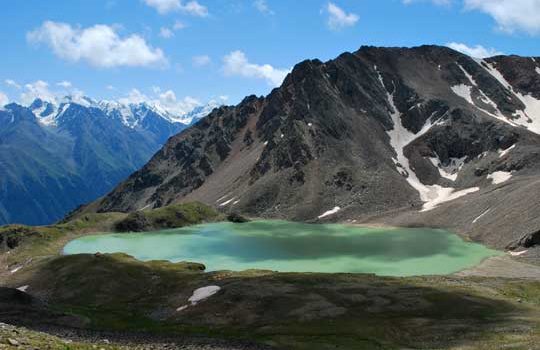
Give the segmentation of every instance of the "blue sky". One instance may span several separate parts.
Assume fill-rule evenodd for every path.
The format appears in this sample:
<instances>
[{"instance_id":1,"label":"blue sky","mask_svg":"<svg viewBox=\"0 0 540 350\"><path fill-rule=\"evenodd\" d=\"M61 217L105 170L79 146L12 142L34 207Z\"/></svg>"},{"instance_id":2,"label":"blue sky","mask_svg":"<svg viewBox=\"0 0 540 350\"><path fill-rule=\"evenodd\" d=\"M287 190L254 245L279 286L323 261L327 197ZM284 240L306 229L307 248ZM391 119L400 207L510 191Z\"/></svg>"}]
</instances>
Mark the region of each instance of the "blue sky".
<instances>
[{"instance_id":1,"label":"blue sky","mask_svg":"<svg viewBox=\"0 0 540 350\"><path fill-rule=\"evenodd\" d=\"M332 59L344 51L353 51L364 45L391 46L414 46L424 44L461 44L460 49L479 56L494 53L540 56L540 0L215 0L31 0L19 1L12 0L4 2L0 16L0 39L2 43L2 63L0 67L0 102L28 100L36 96L56 96L66 93L83 93L94 98L119 99L127 101L150 100L159 101L179 112L195 104L226 96L229 104L236 103L248 94L266 95L298 61L309 58Z\"/></svg>"}]
</instances>

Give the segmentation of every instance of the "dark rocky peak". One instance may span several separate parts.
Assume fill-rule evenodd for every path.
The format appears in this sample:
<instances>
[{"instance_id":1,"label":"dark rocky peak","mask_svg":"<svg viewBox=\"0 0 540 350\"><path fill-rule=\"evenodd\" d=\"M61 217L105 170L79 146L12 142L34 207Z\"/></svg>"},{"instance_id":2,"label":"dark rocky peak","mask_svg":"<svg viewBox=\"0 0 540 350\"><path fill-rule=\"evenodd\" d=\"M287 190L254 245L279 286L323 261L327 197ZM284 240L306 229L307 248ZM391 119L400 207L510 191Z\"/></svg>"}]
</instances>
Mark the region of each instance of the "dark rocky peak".
<instances>
[{"instance_id":1,"label":"dark rocky peak","mask_svg":"<svg viewBox=\"0 0 540 350\"><path fill-rule=\"evenodd\" d=\"M311 60L305 60L299 63L294 66L291 72L285 79L283 83L285 87L299 82L307 77L311 77L317 69L324 65L323 62L317 59Z\"/></svg>"},{"instance_id":2,"label":"dark rocky peak","mask_svg":"<svg viewBox=\"0 0 540 350\"><path fill-rule=\"evenodd\" d=\"M501 82L486 61L476 60L448 48L429 45L410 49L365 47L353 53L345 53L330 61L307 60L296 65L280 87L275 89L265 98L249 96L238 105L217 108L208 117L176 136L142 169L134 174L98 205L101 210L134 210L148 205L161 206L177 201L194 199L259 216L312 219L337 206L362 214L374 214L393 209L422 208L422 202L431 201L431 205L473 192L496 184L487 176L496 171L510 172L513 177L535 168L536 158L527 158L524 147L539 150L540 138L511 120L516 112L525 108L523 101ZM229 193L229 199L219 201Z\"/></svg>"},{"instance_id":3,"label":"dark rocky peak","mask_svg":"<svg viewBox=\"0 0 540 350\"><path fill-rule=\"evenodd\" d=\"M505 80L512 86L515 91L524 95L530 94L537 99L540 99L540 59L529 57L522 57L513 55L511 56L498 56L486 59L485 61L490 64L501 73Z\"/></svg>"},{"instance_id":4,"label":"dark rocky peak","mask_svg":"<svg viewBox=\"0 0 540 350\"><path fill-rule=\"evenodd\" d=\"M28 107L33 110L35 109L42 108L44 104L44 101L42 99L38 98L37 98L31 103L32 104Z\"/></svg>"},{"instance_id":5,"label":"dark rocky peak","mask_svg":"<svg viewBox=\"0 0 540 350\"><path fill-rule=\"evenodd\" d=\"M32 123L33 124L37 124L36 118L30 109L26 107L20 105L16 103L11 103L4 106L5 111L0 111L2 113L6 115L5 120L10 123L14 123L23 121Z\"/></svg>"}]
</instances>

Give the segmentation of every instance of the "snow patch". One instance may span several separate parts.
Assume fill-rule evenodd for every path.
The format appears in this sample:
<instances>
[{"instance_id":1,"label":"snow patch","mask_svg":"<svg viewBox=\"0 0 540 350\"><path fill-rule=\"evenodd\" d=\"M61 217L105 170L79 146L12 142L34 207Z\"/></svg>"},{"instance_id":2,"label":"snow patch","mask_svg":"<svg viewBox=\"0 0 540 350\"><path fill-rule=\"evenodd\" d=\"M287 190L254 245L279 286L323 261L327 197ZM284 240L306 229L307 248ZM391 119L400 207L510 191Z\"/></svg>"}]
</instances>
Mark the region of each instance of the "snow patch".
<instances>
[{"instance_id":1,"label":"snow patch","mask_svg":"<svg viewBox=\"0 0 540 350\"><path fill-rule=\"evenodd\" d=\"M460 158L450 158L450 162L448 165L444 166L440 160L437 154L436 157L431 157L429 158L433 165L438 168L440 176L448 179L452 181L456 181L459 172L464 165L467 158L467 156Z\"/></svg>"},{"instance_id":2,"label":"snow patch","mask_svg":"<svg viewBox=\"0 0 540 350\"><path fill-rule=\"evenodd\" d=\"M146 205L140 209L138 210L142 211L147 209L153 204L148 204Z\"/></svg>"},{"instance_id":3,"label":"snow patch","mask_svg":"<svg viewBox=\"0 0 540 350\"><path fill-rule=\"evenodd\" d=\"M472 92L472 87L464 84L459 84L461 85L452 86L451 88L454 93L460 97L464 99L469 103L473 105L474 105L471 94Z\"/></svg>"},{"instance_id":4,"label":"snow patch","mask_svg":"<svg viewBox=\"0 0 540 350\"><path fill-rule=\"evenodd\" d=\"M200 302L212 296L218 292L222 288L218 286L207 286L195 290L192 295L188 300L189 304L184 305L177 308L175 311L180 312L186 309L190 306L194 306L198 304Z\"/></svg>"},{"instance_id":5,"label":"snow patch","mask_svg":"<svg viewBox=\"0 0 540 350\"><path fill-rule=\"evenodd\" d=\"M486 210L472 221L473 225L474 224L478 221L489 212L491 211L491 208L490 208Z\"/></svg>"},{"instance_id":6,"label":"snow patch","mask_svg":"<svg viewBox=\"0 0 540 350\"><path fill-rule=\"evenodd\" d=\"M25 285L17 288L16 289L23 292L27 292L26 291L29 287L29 285Z\"/></svg>"},{"instance_id":7,"label":"snow patch","mask_svg":"<svg viewBox=\"0 0 540 350\"><path fill-rule=\"evenodd\" d=\"M184 305L182 306L177 308L176 311L179 312L180 312L188 308L190 306L188 305Z\"/></svg>"},{"instance_id":8,"label":"snow patch","mask_svg":"<svg viewBox=\"0 0 540 350\"><path fill-rule=\"evenodd\" d=\"M540 69L538 66L537 68L536 66L535 70L540 76Z\"/></svg>"},{"instance_id":9,"label":"snow patch","mask_svg":"<svg viewBox=\"0 0 540 350\"><path fill-rule=\"evenodd\" d=\"M487 156L488 152L489 151L485 151L483 152L477 156L477 159L481 159Z\"/></svg>"},{"instance_id":10,"label":"snow patch","mask_svg":"<svg viewBox=\"0 0 540 350\"><path fill-rule=\"evenodd\" d=\"M187 300L193 305L195 305L199 302L206 299L215 294L220 290L221 290L221 287L217 286L207 286L198 289L193 292L193 295Z\"/></svg>"},{"instance_id":11,"label":"snow patch","mask_svg":"<svg viewBox=\"0 0 540 350\"><path fill-rule=\"evenodd\" d=\"M499 155L499 158L501 158L507 155L510 151L516 147L516 145L515 144L510 147L504 150L502 150L502 149L498 151Z\"/></svg>"},{"instance_id":12,"label":"snow patch","mask_svg":"<svg viewBox=\"0 0 540 350\"><path fill-rule=\"evenodd\" d=\"M493 184L498 184L503 183L507 181L512 177L512 173L511 172L497 171L493 173L488 175L487 178L492 180Z\"/></svg>"},{"instance_id":13,"label":"snow patch","mask_svg":"<svg viewBox=\"0 0 540 350\"><path fill-rule=\"evenodd\" d=\"M221 207L225 206L232 202L237 198L234 197L218 205Z\"/></svg>"},{"instance_id":14,"label":"snow patch","mask_svg":"<svg viewBox=\"0 0 540 350\"><path fill-rule=\"evenodd\" d=\"M510 251L509 254L512 256L520 256L528 252L528 250L525 250L517 252Z\"/></svg>"},{"instance_id":15,"label":"snow patch","mask_svg":"<svg viewBox=\"0 0 540 350\"><path fill-rule=\"evenodd\" d=\"M453 188L446 188L439 185L433 185L429 186L424 186L429 189L425 195L427 199L426 203L424 203L423 209L420 211L425 212L431 210L435 208L439 205L446 202L451 201L469 194L479 191L481 189L478 187L474 187L461 190L457 191Z\"/></svg>"},{"instance_id":16,"label":"snow patch","mask_svg":"<svg viewBox=\"0 0 540 350\"><path fill-rule=\"evenodd\" d=\"M219 198L216 202L218 203L227 198L230 194L227 194Z\"/></svg>"},{"instance_id":17,"label":"snow patch","mask_svg":"<svg viewBox=\"0 0 540 350\"><path fill-rule=\"evenodd\" d=\"M22 264L21 266L19 266L11 270L10 273L13 274L17 272L18 271L23 268Z\"/></svg>"},{"instance_id":18,"label":"snow patch","mask_svg":"<svg viewBox=\"0 0 540 350\"><path fill-rule=\"evenodd\" d=\"M332 209L325 212L319 216L318 215L318 219L319 219L335 214L341 210L342 209L338 206L337 206Z\"/></svg>"}]
</instances>

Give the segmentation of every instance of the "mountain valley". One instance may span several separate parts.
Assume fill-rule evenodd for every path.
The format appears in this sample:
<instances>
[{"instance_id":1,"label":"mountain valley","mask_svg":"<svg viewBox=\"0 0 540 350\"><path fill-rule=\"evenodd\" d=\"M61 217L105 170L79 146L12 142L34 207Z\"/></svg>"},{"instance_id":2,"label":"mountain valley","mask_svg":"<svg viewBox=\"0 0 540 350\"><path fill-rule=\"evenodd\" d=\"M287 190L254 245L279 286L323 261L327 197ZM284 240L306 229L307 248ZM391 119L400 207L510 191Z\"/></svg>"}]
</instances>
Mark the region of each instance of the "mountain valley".
<instances>
[{"instance_id":1,"label":"mountain valley","mask_svg":"<svg viewBox=\"0 0 540 350\"><path fill-rule=\"evenodd\" d=\"M165 111L144 103L125 105L117 102L95 101L88 97L69 97L53 102L36 99L27 107L12 103L0 110L0 224L19 223L38 225L54 223L78 206L93 200L107 193L120 181L143 165L169 138L209 112L215 105L203 106L177 119Z\"/></svg>"},{"instance_id":2,"label":"mountain valley","mask_svg":"<svg viewBox=\"0 0 540 350\"><path fill-rule=\"evenodd\" d=\"M10 133L2 134L8 144L19 142L38 153L18 156L13 169L39 169L31 155L54 160L43 165L54 176L74 175L75 180L57 179L58 183L83 192L78 168L102 186L102 198L93 199L54 224L43 226L8 225L0 228L0 322L0 343L57 349L249 349L446 349L450 350L537 349L540 341L540 118L540 58L509 56L475 59L448 48L433 45L410 48L363 47L329 61L309 60L297 64L281 85L265 97L249 96L236 106L218 106L205 117L178 124L152 110L139 113L139 107L123 109L114 104L79 101L63 107L37 101L29 108L11 104L0 115ZM138 169L122 180L118 166ZM147 163L143 157L157 150Z\"/></svg>"}]
</instances>

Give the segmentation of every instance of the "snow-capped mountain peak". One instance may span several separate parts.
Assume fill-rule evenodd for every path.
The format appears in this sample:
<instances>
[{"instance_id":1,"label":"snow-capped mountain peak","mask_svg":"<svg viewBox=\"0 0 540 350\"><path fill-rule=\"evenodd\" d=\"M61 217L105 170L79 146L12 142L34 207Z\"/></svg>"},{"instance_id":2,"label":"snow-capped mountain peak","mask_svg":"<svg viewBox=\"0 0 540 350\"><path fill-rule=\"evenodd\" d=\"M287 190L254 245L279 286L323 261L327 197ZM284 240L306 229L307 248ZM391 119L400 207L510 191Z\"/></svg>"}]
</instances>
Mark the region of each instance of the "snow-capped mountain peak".
<instances>
[{"instance_id":1,"label":"snow-capped mountain peak","mask_svg":"<svg viewBox=\"0 0 540 350\"><path fill-rule=\"evenodd\" d=\"M29 107L29 108L37 118L39 122L45 125L56 125L56 117L58 114L58 107L55 103L36 98Z\"/></svg>"},{"instance_id":2,"label":"snow-capped mountain peak","mask_svg":"<svg viewBox=\"0 0 540 350\"><path fill-rule=\"evenodd\" d=\"M120 120L126 126L133 128L140 126L147 116L151 113L155 116L159 117L172 124L181 123L179 124L190 125L196 121L204 117L221 104L214 100L211 101L205 105L201 105L184 114L176 114L172 113L158 103L138 102L140 103L123 103L118 101L104 100L97 101L86 96L78 95L71 95L52 101L46 101L37 97L28 107L34 114L41 124L47 126L56 126L59 117L68 109L70 105L77 105L88 108L95 108L101 110L106 116Z\"/></svg>"}]
</instances>

